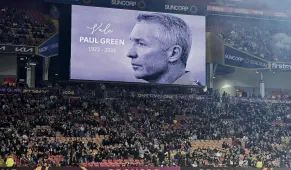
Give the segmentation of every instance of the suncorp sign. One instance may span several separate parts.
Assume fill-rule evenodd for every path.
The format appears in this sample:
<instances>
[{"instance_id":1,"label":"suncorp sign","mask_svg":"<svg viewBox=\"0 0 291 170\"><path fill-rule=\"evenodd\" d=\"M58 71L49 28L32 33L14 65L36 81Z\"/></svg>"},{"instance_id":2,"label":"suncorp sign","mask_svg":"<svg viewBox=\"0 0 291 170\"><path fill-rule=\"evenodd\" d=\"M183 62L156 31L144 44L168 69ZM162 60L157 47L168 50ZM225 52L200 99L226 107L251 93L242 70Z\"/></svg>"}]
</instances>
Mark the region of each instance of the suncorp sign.
<instances>
[{"instance_id":1,"label":"suncorp sign","mask_svg":"<svg viewBox=\"0 0 291 170\"><path fill-rule=\"evenodd\" d=\"M38 50L38 55L44 57L50 57L58 55L59 49L59 39L58 34L53 35L50 39L49 39L41 45L39 46L37 52Z\"/></svg>"},{"instance_id":2,"label":"suncorp sign","mask_svg":"<svg viewBox=\"0 0 291 170\"><path fill-rule=\"evenodd\" d=\"M229 46L225 45L224 48L224 64L229 66L242 68L251 69L268 69L269 67L269 62L251 55L238 50Z\"/></svg>"}]
</instances>

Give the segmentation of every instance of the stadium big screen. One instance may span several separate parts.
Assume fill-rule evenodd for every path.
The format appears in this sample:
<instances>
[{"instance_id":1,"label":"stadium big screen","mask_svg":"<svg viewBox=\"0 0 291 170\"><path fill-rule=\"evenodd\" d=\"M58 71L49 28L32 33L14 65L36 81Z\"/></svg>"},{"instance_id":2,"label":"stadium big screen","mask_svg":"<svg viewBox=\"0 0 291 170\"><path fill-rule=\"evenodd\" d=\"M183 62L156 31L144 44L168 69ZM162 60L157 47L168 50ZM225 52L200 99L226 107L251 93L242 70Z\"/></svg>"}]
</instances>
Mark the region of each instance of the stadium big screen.
<instances>
[{"instance_id":1,"label":"stadium big screen","mask_svg":"<svg viewBox=\"0 0 291 170\"><path fill-rule=\"evenodd\" d=\"M206 35L205 16L201 16L161 13L139 11L96 7L78 6L72 5L71 66L70 75L71 79L80 80L97 80L104 81L135 82L161 84L170 84L193 85L198 81L205 86L206 68Z\"/></svg>"}]
</instances>

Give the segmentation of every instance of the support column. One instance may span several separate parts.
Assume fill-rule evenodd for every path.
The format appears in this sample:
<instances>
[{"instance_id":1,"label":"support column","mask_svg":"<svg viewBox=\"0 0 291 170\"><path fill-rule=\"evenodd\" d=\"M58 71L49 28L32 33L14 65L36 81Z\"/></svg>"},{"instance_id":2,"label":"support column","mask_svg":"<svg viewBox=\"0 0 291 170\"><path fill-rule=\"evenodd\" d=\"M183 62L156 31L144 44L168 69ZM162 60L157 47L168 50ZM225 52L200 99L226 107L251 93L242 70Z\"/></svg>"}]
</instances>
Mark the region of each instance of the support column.
<instances>
[{"instance_id":1,"label":"support column","mask_svg":"<svg viewBox=\"0 0 291 170\"><path fill-rule=\"evenodd\" d=\"M213 85L214 71L213 63L209 63L209 88L213 89Z\"/></svg>"},{"instance_id":2,"label":"support column","mask_svg":"<svg viewBox=\"0 0 291 170\"><path fill-rule=\"evenodd\" d=\"M49 57L45 57L43 60L43 80L46 81L48 80L48 74L49 70L50 58Z\"/></svg>"},{"instance_id":3,"label":"support column","mask_svg":"<svg viewBox=\"0 0 291 170\"><path fill-rule=\"evenodd\" d=\"M28 87L32 88L35 87L35 65L29 65L28 63L26 74L26 82L28 86Z\"/></svg>"},{"instance_id":4,"label":"support column","mask_svg":"<svg viewBox=\"0 0 291 170\"><path fill-rule=\"evenodd\" d=\"M260 72L260 94L263 99L265 96L265 86L264 81L263 74L264 73Z\"/></svg>"},{"instance_id":5,"label":"support column","mask_svg":"<svg viewBox=\"0 0 291 170\"><path fill-rule=\"evenodd\" d=\"M31 65L31 87L34 88L35 86L35 78L36 66L35 65Z\"/></svg>"},{"instance_id":6,"label":"support column","mask_svg":"<svg viewBox=\"0 0 291 170\"><path fill-rule=\"evenodd\" d=\"M32 67L28 66L26 72L26 84L29 86L27 87L31 87L31 68Z\"/></svg>"}]
</instances>

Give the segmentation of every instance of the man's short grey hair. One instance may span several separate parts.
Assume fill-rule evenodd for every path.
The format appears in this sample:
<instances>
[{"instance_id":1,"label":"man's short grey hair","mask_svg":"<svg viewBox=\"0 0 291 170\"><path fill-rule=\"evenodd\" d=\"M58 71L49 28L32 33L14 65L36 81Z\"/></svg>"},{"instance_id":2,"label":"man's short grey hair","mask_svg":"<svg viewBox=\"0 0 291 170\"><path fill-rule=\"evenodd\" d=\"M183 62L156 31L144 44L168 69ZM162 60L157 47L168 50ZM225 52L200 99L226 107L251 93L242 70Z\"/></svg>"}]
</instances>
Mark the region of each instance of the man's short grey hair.
<instances>
[{"instance_id":1,"label":"man's short grey hair","mask_svg":"<svg viewBox=\"0 0 291 170\"><path fill-rule=\"evenodd\" d=\"M178 45L182 47L182 54L181 59L182 63L186 66L189 54L191 49L192 43L192 35L191 31L189 27L184 20L175 16L166 14L156 13L142 13L137 16L137 19L139 22L144 21L154 22L162 25L166 28L158 35L164 45L164 49L168 49L170 46L174 45Z\"/></svg>"}]
</instances>

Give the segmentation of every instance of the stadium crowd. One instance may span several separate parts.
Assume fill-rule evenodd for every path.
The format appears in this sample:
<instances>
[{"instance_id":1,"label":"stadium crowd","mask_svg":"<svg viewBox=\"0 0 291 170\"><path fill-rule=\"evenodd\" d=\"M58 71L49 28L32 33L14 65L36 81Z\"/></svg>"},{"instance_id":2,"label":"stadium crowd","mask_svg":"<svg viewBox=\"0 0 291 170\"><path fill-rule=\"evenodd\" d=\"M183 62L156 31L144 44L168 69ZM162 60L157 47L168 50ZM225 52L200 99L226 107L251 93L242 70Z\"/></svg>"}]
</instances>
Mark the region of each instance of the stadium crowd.
<instances>
[{"instance_id":1,"label":"stadium crowd","mask_svg":"<svg viewBox=\"0 0 291 170\"><path fill-rule=\"evenodd\" d=\"M208 31L215 33L224 43L233 47L239 50L265 59L271 61L278 61L287 62L291 60L291 41L290 34L291 36L290 22L286 21L262 19L257 19L237 17L212 16L208 18Z\"/></svg>"},{"instance_id":2,"label":"stadium crowd","mask_svg":"<svg viewBox=\"0 0 291 170\"><path fill-rule=\"evenodd\" d=\"M26 45L34 46L38 46L48 38L56 31L53 23L47 19L45 17L40 11L9 7L1 7L0 3L0 44Z\"/></svg>"},{"instance_id":3,"label":"stadium crowd","mask_svg":"<svg viewBox=\"0 0 291 170\"><path fill-rule=\"evenodd\" d=\"M92 96L69 97L57 92L41 94L0 94L0 128L0 152L1 156L0 163L4 167L6 159L13 158L15 166L34 166L38 165L53 166L142 166L174 166L213 167L258 167L262 163L264 167L290 167L291 150L289 143L291 116L290 112L291 106L288 102L252 102L228 97L225 93L222 97L218 95L196 96L182 93L179 98L158 99L154 96L166 94L160 90L151 90L156 95L140 95L127 89L114 88L110 89L102 86L101 91ZM113 92L117 95L108 95Z\"/></svg>"},{"instance_id":4,"label":"stadium crowd","mask_svg":"<svg viewBox=\"0 0 291 170\"><path fill-rule=\"evenodd\" d=\"M51 166L175 166L210 167L291 167L291 149L289 140L291 123L291 102L286 101L268 102L245 100L230 97L226 94L219 94L198 96L190 93L196 90L191 89L180 92L184 88L167 90L160 88L144 86L137 90L135 86L130 88L112 87L101 85L100 90L89 95L67 96L57 90L51 93L0 93L0 167L11 166L22 167ZM281 39L289 35L288 30L270 29L272 27L263 27L256 23L248 24L243 20L232 19L228 20L216 18L214 26L209 29L226 43L238 49L267 59L285 61L291 60L290 45ZM38 45L52 34L55 30L51 23L47 23L42 14L36 11L30 11L17 8L3 7L0 11L0 43L20 45ZM177 97L159 98L158 96L174 93ZM276 43L280 48L269 46ZM84 91L82 86L77 90ZM276 35L282 32L281 36Z\"/></svg>"}]
</instances>

